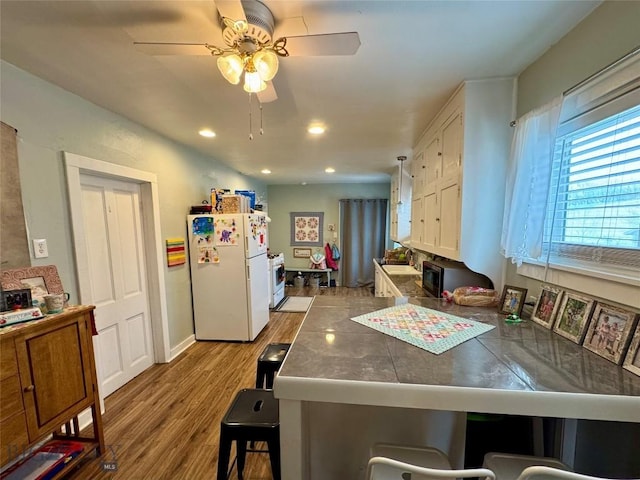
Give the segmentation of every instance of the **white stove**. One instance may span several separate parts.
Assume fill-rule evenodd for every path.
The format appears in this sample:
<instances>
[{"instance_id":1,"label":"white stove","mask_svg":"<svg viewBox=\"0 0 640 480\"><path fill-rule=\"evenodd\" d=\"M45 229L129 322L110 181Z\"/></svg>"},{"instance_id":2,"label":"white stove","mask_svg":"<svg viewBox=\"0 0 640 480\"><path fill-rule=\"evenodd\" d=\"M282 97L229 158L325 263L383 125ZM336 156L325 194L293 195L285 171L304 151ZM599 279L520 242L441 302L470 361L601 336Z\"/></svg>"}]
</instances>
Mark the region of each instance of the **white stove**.
<instances>
[{"instance_id":1,"label":"white stove","mask_svg":"<svg viewBox=\"0 0 640 480\"><path fill-rule=\"evenodd\" d=\"M268 256L269 260L270 284L270 297L269 308L275 308L284 298L284 290L286 274L284 264L284 256L283 252L278 254L271 254Z\"/></svg>"}]
</instances>

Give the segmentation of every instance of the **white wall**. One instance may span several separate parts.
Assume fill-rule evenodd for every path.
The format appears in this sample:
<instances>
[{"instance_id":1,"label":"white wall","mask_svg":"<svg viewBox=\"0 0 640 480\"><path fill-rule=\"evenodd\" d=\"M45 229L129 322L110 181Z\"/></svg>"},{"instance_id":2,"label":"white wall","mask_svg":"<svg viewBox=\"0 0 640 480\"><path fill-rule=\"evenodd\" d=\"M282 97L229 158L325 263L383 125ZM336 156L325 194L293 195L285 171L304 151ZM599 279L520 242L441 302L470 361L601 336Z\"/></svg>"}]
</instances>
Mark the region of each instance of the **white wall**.
<instances>
[{"instance_id":1,"label":"white wall","mask_svg":"<svg viewBox=\"0 0 640 480\"><path fill-rule=\"evenodd\" d=\"M537 60L521 73L518 79L517 117L543 105L566 90L600 70L640 45L640 2L606 1ZM626 305L636 306L640 300L632 287L603 280L582 278L573 274L568 282L574 290L586 293L594 297ZM529 296L538 296L542 282L518 274L514 265L509 262L505 283L525 287L529 290ZM553 278L568 277L568 273L557 272L548 282L553 283Z\"/></svg>"},{"instance_id":2,"label":"white wall","mask_svg":"<svg viewBox=\"0 0 640 480\"><path fill-rule=\"evenodd\" d=\"M34 238L47 238L50 257L43 259L32 259L32 265L56 264L65 289L71 293L71 301L78 301L77 288L68 205L61 152L65 151L157 174L158 182L162 238L186 237L186 217L190 205L198 204L209 197L210 188L253 189L262 200L266 200L266 187L263 183L244 176L223 165L218 161L163 137L141 126L2 61L0 65L0 120L18 129L18 148L21 183L29 241ZM170 344L173 348L193 334L193 328L189 271L186 265L165 269Z\"/></svg>"}]
</instances>

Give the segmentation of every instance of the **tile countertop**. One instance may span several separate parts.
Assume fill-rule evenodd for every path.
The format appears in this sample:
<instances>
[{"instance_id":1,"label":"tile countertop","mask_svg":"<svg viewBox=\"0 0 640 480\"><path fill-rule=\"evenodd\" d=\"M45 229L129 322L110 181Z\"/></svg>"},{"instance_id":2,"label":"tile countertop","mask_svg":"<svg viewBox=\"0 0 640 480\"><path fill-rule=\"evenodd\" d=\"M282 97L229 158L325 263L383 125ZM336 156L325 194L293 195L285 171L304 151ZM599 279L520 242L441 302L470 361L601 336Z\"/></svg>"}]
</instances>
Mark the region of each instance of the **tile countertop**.
<instances>
[{"instance_id":1,"label":"tile countertop","mask_svg":"<svg viewBox=\"0 0 640 480\"><path fill-rule=\"evenodd\" d=\"M347 403L457 411L465 411L640 422L640 378L618 366L530 321L514 325L504 323L504 317L493 308L457 306L434 298L380 298L316 296L277 376L274 389L277 398L290 400ZM349 318L407 302L497 326L492 330L465 342L438 356L354 322Z\"/></svg>"}]
</instances>

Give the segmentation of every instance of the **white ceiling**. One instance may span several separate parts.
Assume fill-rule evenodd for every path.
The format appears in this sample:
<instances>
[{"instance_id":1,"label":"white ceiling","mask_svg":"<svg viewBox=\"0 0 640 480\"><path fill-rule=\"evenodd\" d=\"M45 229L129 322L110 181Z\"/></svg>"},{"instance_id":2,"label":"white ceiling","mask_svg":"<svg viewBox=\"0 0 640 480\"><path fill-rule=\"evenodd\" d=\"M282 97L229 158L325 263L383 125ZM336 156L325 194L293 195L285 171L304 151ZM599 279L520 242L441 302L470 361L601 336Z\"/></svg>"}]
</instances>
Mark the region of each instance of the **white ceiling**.
<instances>
[{"instance_id":1,"label":"white ceiling","mask_svg":"<svg viewBox=\"0 0 640 480\"><path fill-rule=\"evenodd\" d=\"M256 101L253 105L253 140L249 140L249 101L241 86L229 85L218 72L214 56L150 56L134 48L133 41L208 43L223 46L214 1L4 1L0 3L2 59L78 95L227 164L238 171L273 184L387 181L399 155L411 156L411 149L428 123L462 80L517 75L591 12L601 1L536 0L470 1L318 1L264 0L276 19L276 36L358 31L362 45L354 56L282 58L274 83L279 99L263 106L264 135L259 136L260 116ZM311 121L322 121L329 128L323 137L311 137L305 130ZM287 31L285 19L296 20L302 17L307 31ZM196 133L205 126L218 133L215 139L204 139ZM323 172L330 165L337 170L332 176ZM273 173L267 177L259 172L268 167Z\"/></svg>"}]
</instances>

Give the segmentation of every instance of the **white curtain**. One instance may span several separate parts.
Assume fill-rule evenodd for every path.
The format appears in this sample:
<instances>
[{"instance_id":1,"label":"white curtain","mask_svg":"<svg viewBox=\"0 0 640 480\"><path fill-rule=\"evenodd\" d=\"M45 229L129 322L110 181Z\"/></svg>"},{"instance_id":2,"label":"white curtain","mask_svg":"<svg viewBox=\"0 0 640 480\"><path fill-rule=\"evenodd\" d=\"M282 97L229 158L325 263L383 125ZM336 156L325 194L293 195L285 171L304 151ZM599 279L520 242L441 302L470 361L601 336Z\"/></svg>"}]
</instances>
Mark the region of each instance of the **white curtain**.
<instances>
[{"instance_id":1,"label":"white curtain","mask_svg":"<svg viewBox=\"0 0 640 480\"><path fill-rule=\"evenodd\" d=\"M512 259L513 263L520 265L525 258L536 258L541 257L545 216L553 158L555 138L562 102L562 95L549 103L526 114L518 120L512 144L509 169L507 179L501 246L501 251L504 256Z\"/></svg>"}]
</instances>

